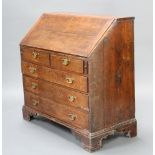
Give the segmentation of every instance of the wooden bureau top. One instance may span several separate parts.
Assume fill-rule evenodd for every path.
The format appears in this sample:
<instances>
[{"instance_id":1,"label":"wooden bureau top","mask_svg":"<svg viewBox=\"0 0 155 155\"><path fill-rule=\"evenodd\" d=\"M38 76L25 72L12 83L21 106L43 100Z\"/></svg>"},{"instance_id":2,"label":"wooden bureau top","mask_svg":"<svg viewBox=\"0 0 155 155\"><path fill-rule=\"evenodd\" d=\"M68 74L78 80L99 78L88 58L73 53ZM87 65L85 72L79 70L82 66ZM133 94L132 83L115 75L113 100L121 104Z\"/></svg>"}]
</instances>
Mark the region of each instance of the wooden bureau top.
<instances>
[{"instance_id":1,"label":"wooden bureau top","mask_svg":"<svg viewBox=\"0 0 155 155\"><path fill-rule=\"evenodd\" d=\"M89 56L92 50L98 41L114 20L115 19L114 17L98 16L81 16L73 14L56 14L52 13L54 14L43 14L33 27L31 29L22 41L20 45L24 45L38 48L43 49L70 54L85 57Z\"/></svg>"}]
</instances>

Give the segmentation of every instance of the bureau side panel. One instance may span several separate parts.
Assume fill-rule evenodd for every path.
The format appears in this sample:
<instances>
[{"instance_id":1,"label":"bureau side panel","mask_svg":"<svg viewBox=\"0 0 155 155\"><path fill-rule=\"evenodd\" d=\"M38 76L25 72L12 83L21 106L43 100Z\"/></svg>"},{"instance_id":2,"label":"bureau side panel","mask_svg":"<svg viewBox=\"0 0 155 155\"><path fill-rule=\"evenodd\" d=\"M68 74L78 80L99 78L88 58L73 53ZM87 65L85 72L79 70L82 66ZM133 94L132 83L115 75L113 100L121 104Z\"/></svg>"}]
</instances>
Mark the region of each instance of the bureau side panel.
<instances>
[{"instance_id":1,"label":"bureau side panel","mask_svg":"<svg viewBox=\"0 0 155 155\"><path fill-rule=\"evenodd\" d=\"M118 19L111 27L104 38L99 44L94 51L94 52L89 59L89 88L90 96L89 94L90 117L90 131L93 132L106 128L109 128L121 122L131 119L135 117L135 108L134 85L134 19Z\"/></svg>"}]
</instances>

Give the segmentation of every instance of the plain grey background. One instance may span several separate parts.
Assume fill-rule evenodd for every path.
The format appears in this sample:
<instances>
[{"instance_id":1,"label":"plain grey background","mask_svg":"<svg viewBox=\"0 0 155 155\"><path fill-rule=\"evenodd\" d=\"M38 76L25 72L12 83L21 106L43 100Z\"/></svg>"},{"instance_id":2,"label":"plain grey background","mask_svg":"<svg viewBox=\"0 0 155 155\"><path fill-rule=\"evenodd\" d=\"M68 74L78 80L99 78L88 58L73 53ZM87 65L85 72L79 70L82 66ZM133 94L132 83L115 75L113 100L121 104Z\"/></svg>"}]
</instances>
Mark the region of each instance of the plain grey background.
<instances>
[{"instance_id":1,"label":"plain grey background","mask_svg":"<svg viewBox=\"0 0 155 155\"><path fill-rule=\"evenodd\" d=\"M135 16L135 66L136 98L136 116L138 123L138 137L131 139L123 137L115 137L106 141L102 149L92 154L96 155L105 154L110 155L114 154L119 155L123 154L128 155L152 155L152 126L153 122L152 115L153 100L152 85L153 81L152 76L153 69L152 64L153 60L152 43L152 6L152 0L76 0L18 0L3 0L3 155L27 155L25 154L34 155L46 155L75 154L88 155L89 153L85 151L80 147L80 143L71 134L68 129L46 120L41 119L30 122L23 121L21 111L23 103L23 99L22 80L20 64L19 43L22 38L40 15L44 12L77 12L89 14L128 16Z\"/></svg>"}]
</instances>

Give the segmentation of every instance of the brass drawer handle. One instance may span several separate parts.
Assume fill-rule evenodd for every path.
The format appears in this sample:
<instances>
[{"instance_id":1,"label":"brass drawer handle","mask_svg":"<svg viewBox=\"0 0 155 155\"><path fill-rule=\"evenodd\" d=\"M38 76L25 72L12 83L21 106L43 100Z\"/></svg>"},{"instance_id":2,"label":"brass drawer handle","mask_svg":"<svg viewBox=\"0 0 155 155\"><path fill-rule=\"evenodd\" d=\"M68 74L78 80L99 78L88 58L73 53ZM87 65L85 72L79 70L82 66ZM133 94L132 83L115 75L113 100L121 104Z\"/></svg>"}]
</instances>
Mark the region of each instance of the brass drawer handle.
<instances>
[{"instance_id":1,"label":"brass drawer handle","mask_svg":"<svg viewBox=\"0 0 155 155\"><path fill-rule=\"evenodd\" d=\"M68 99L70 102L74 102L76 98L75 96L70 95L69 94Z\"/></svg>"},{"instance_id":2,"label":"brass drawer handle","mask_svg":"<svg viewBox=\"0 0 155 155\"><path fill-rule=\"evenodd\" d=\"M34 99L33 98L32 103L33 106L37 106L39 103L39 101L38 101Z\"/></svg>"},{"instance_id":3,"label":"brass drawer handle","mask_svg":"<svg viewBox=\"0 0 155 155\"><path fill-rule=\"evenodd\" d=\"M31 88L34 89L36 89L38 85L37 83L32 82Z\"/></svg>"},{"instance_id":4,"label":"brass drawer handle","mask_svg":"<svg viewBox=\"0 0 155 155\"><path fill-rule=\"evenodd\" d=\"M35 51L33 52L32 53L32 58L36 59L39 55L39 53Z\"/></svg>"},{"instance_id":5,"label":"brass drawer handle","mask_svg":"<svg viewBox=\"0 0 155 155\"><path fill-rule=\"evenodd\" d=\"M64 58L61 60L63 60L62 64L66 66L69 65L70 61L68 58Z\"/></svg>"},{"instance_id":6,"label":"brass drawer handle","mask_svg":"<svg viewBox=\"0 0 155 155\"><path fill-rule=\"evenodd\" d=\"M74 80L73 78L68 78L67 76L66 81L67 83L72 84Z\"/></svg>"},{"instance_id":7,"label":"brass drawer handle","mask_svg":"<svg viewBox=\"0 0 155 155\"><path fill-rule=\"evenodd\" d=\"M69 119L72 121L76 120L77 116L78 115L73 114L69 113L71 114L68 114Z\"/></svg>"},{"instance_id":8,"label":"brass drawer handle","mask_svg":"<svg viewBox=\"0 0 155 155\"><path fill-rule=\"evenodd\" d=\"M29 67L29 69L30 73L34 74L35 73L37 69L34 67Z\"/></svg>"}]
</instances>

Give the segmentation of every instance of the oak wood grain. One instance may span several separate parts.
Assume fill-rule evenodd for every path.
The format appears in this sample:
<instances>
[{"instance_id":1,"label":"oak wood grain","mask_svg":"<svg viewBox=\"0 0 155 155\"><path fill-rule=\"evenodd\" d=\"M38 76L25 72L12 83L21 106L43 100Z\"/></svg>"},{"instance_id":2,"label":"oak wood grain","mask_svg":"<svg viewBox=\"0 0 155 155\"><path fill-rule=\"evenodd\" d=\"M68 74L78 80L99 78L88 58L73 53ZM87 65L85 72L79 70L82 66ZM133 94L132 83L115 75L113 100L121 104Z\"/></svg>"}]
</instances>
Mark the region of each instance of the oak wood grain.
<instances>
[{"instance_id":1,"label":"oak wood grain","mask_svg":"<svg viewBox=\"0 0 155 155\"><path fill-rule=\"evenodd\" d=\"M81 75L84 71L84 61L80 59L76 58L78 57L73 57L66 55L61 55L51 54L50 59L51 63L51 67L54 68L61 70L67 71L71 71L79 73L81 73ZM65 61L66 59L66 66L65 64L64 60Z\"/></svg>"},{"instance_id":2,"label":"oak wood grain","mask_svg":"<svg viewBox=\"0 0 155 155\"><path fill-rule=\"evenodd\" d=\"M50 66L50 56L49 52L33 48L29 47L22 47L21 50L21 55L23 60L28 61L34 63L41 64L46 66Z\"/></svg>"},{"instance_id":3,"label":"oak wood grain","mask_svg":"<svg viewBox=\"0 0 155 155\"><path fill-rule=\"evenodd\" d=\"M60 14L61 15L53 14L43 14L36 23L23 40L22 39L21 45L23 45L45 49L65 53L87 57L91 52L91 51L99 39L104 33L114 20L114 17L109 17L109 18L102 16L97 17L85 16L80 16Z\"/></svg>"},{"instance_id":4,"label":"oak wood grain","mask_svg":"<svg viewBox=\"0 0 155 155\"><path fill-rule=\"evenodd\" d=\"M22 61L22 70L23 74L31 76L36 78L40 78L44 80L46 80L50 82L56 83L71 88L81 91L85 92L89 91L87 89L87 77L74 74L75 73L71 73L50 68L38 65ZM73 83L68 83L67 79L69 78L71 79ZM33 69L35 70L34 73L31 73L30 69L34 70Z\"/></svg>"},{"instance_id":5,"label":"oak wood grain","mask_svg":"<svg viewBox=\"0 0 155 155\"><path fill-rule=\"evenodd\" d=\"M42 112L51 116L53 116L68 123L81 129L85 129L88 128L88 113L83 111L83 112L79 110L72 107L60 104L58 104L52 101L47 99L25 91L25 104L30 107L34 109L36 109ZM71 120L70 115L74 115L76 117L75 120ZM36 101L39 103L36 105L34 105L35 100Z\"/></svg>"},{"instance_id":6,"label":"oak wood grain","mask_svg":"<svg viewBox=\"0 0 155 155\"><path fill-rule=\"evenodd\" d=\"M89 80L89 101L91 113L90 116L90 131L94 132L103 128L107 128L113 125L132 118L136 118L135 117L134 80L134 55L133 32L134 34L133 27L133 20L119 20L115 22L115 23L107 33L98 46L94 51L93 55L89 59L89 72L88 76Z\"/></svg>"},{"instance_id":7,"label":"oak wood grain","mask_svg":"<svg viewBox=\"0 0 155 155\"><path fill-rule=\"evenodd\" d=\"M49 82L43 81L45 80L36 79L29 77L24 76L23 81L24 79L24 89L27 91L29 91L45 98L47 98L57 103L66 104L66 105L75 107L79 108L83 110L89 110L88 105L88 95L84 94L65 88L59 86L51 83ZM76 98L72 101L69 100L69 97L72 96ZM37 87L33 87L34 84Z\"/></svg>"}]
</instances>

